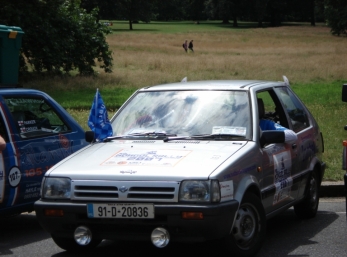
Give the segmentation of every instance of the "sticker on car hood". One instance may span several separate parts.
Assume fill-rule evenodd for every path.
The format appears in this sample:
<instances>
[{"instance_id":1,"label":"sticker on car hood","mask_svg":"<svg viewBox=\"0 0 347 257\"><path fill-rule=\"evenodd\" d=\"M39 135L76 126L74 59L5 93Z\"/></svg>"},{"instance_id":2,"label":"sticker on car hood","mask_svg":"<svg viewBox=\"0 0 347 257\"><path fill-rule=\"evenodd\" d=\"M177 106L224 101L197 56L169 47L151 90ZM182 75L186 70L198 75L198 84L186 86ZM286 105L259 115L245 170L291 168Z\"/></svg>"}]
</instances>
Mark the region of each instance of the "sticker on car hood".
<instances>
[{"instance_id":1,"label":"sticker on car hood","mask_svg":"<svg viewBox=\"0 0 347 257\"><path fill-rule=\"evenodd\" d=\"M179 161L186 157L192 151L186 150L152 150L148 151L144 150L123 149L112 156L102 163L100 164L103 166L125 166L129 165L134 166L168 166L172 167L176 165Z\"/></svg>"}]
</instances>

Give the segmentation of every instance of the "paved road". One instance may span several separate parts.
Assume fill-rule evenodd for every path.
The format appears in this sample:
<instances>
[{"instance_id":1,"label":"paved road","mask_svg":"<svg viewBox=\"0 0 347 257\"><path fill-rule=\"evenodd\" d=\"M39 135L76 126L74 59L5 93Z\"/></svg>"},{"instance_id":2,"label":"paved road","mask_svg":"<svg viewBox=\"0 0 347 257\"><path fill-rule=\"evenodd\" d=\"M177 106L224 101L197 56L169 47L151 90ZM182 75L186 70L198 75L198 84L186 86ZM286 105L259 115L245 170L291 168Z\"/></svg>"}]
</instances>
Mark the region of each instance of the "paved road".
<instances>
[{"instance_id":1,"label":"paved road","mask_svg":"<svg viewBox=\"0 0 347 257\"><path fill-rule=\"evenodd\" d=\"M319 211L316 218L308 220L301 220L296 217L292 209L290 209L279 216L269 221L266 241L263 247L257 256L259 257L298 256L302 257L307 256L321 257L346 256L347 249L346 207L344 198L327 198L320 201ZM0 256L25 257L47 256L58 257L63 257L78 256L66 252L54 244L50 237L37 223L36 218L33 214L23 214L17 217L0 221ZM87 256L141 256L162 257L177 256L181 257L190 256L222 256L223 254L218 252L218 244L214 242L202 244L187 244L171 245L171 247L163 249L157 249L150 243L122 243L110 241L104 241L99 247Z\"/></svg>"}]
</instances>

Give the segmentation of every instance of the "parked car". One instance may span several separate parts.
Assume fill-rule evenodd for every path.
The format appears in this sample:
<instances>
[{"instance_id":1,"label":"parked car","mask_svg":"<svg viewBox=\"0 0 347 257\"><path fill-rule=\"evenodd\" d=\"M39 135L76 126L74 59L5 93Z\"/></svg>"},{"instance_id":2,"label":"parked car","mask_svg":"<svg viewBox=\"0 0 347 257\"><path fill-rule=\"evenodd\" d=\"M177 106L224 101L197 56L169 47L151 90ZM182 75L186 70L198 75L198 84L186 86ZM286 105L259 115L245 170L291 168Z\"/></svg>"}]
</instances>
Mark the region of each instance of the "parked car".
<instances>
[{"instance_id":1,"label":"parked car","mask_svg":"<svg viewBox=\"0 0 347 257\"><path fill-rule=\"evenodd\" d=\"M266 220L293 206L296 214L301 218L310 218L316 215L319 202L319 189L325 170L325 164L322 160L323 146L323 137L316 121L290 87L288 80L282 82L260 81L206 81L184 82L145 87L134 93L111 119L113 136L95 142L93 133L86 131L86 138L93 143L51 168L44 176L41 197L34 205L40 223L51 235L56 244L65 250L76 251L86 251L98 245L103 239L140 240L151 240L154 245L161 248L171 242L192 242L210 240L218 240L225 250L234 256L253 256L260 248L265 237ZM281 130L260 131L260 119L274 122L277 127L284 126L295 135L294 142L285 141L285 132Z\"/></svg>"},{"instance_id":2,"label":"parked car","mask_svg":"<svg viewBox=\"0 0 347 257\"><path fill-rule=\"evenodd\" d=\"M25 212L29 212L33 211L34 202L39 199L42 179L45 173L55 164L81 148L89 144L85 139L85 132L77 122L55 101L45 93L37 90L18 88L0 88L0 134L6 142L6 148L0 154L0 217L16 215Z\"/></svg>"}]
</instances>

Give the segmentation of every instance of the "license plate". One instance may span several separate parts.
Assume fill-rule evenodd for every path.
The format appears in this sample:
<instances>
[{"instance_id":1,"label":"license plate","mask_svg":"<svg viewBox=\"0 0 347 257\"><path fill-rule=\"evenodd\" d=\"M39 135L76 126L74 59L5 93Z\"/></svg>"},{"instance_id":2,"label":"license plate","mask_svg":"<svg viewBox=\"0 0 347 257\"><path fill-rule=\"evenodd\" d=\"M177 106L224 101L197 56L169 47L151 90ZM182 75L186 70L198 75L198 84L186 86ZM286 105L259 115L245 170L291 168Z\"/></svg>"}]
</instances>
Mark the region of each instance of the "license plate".
<instances>
[{"instance_id":1,"label":"license plate","mask_svg":"<svg viewBox=\"0 0 347 257\"><path fill-rule=\"evenodd\" d=\"M154 218L154 204L147 204L125 203L103 203L93 204L89 203L91 204L87 204L87 208L88 218L121 218L144 219L150 219Z\"/></svg>"}]
</instances>

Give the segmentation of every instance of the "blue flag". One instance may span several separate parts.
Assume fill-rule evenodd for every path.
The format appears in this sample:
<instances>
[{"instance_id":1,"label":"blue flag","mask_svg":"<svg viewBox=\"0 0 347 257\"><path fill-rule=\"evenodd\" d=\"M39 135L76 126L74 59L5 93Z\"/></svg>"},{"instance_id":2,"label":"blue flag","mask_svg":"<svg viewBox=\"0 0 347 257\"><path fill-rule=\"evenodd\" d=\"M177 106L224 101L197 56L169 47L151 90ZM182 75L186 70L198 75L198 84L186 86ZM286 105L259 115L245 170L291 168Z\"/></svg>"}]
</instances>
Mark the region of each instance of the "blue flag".
<instances>
[{"instance_id":1,"label":"blue flag","mask_svg":"<svg viewBox=\"0 0 347 257\"><path fill-rule=\"evenodd\" d=\"M95 139L99 141L101 141L106 138L113 135L113 132L111 124L108 118L108 115L106 107L102 99L98 89L97 90L89 115L88 124L89 128L95 133Z\"/></svg>"}]
</instances>

